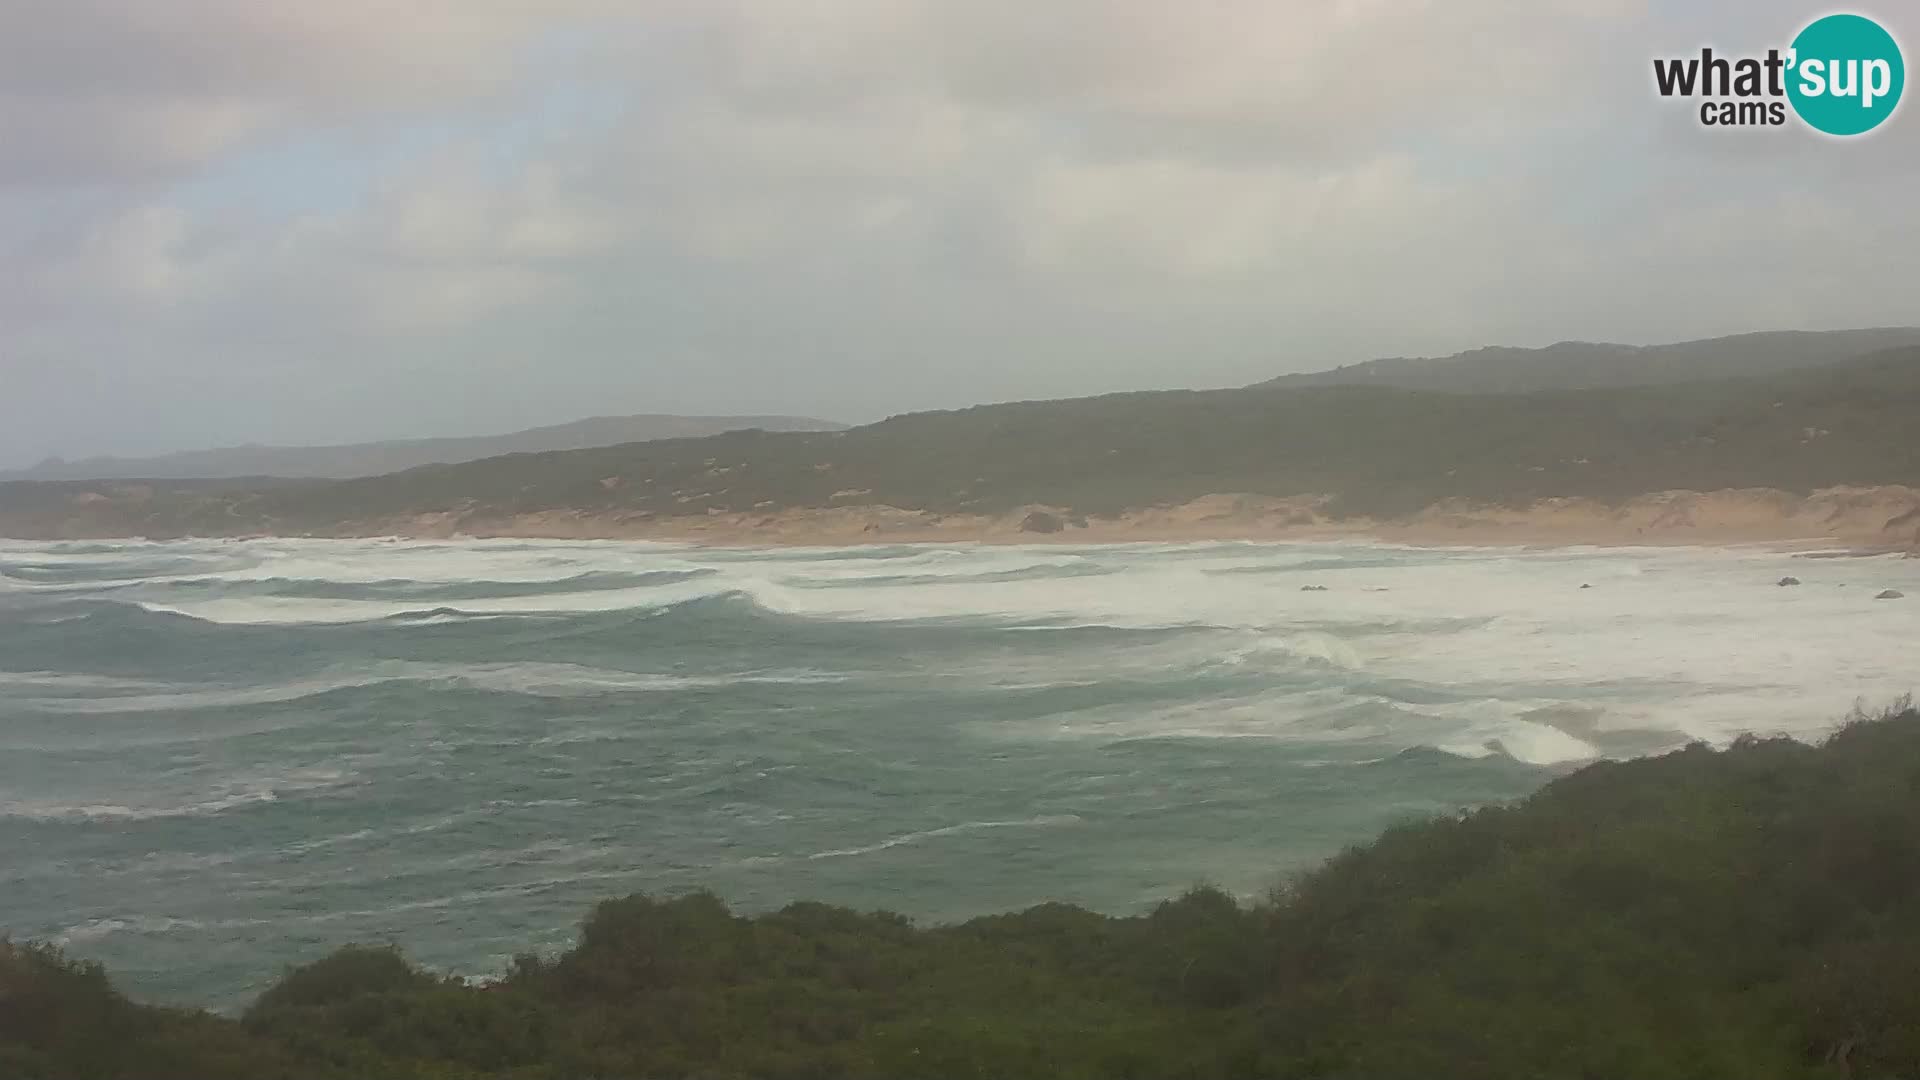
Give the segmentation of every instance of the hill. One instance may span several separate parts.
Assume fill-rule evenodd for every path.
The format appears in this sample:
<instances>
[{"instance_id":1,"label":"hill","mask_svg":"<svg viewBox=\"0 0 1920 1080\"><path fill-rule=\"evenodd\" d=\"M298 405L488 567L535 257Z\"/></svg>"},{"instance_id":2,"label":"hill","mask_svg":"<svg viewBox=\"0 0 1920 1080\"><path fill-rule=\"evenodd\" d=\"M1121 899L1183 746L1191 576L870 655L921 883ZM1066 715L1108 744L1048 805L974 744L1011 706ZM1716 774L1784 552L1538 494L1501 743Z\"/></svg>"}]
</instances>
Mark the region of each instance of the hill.
<instances>
[{"instance_id":1,"label":"hill","mask_svg":"<svg viewBox=\"0 0 1920 1080\"><path fill-rule=\"evenodd\" d=\"M1521 802L1398 827L1249 905L1203 887L1136 917L1109 917L1057 903L951 926L917 927L900 917L801 903L755 917L736 916L711 895L608 900L588 915L576 945L556 957L521 956L502 980L478 987L416 969L390 947L351 947L288 973L237 1020L135 1005L113 991L103 972L34 946L0 945L0 1073L9 1076L219 1080L223 1077L1013 1077L1540 1078L1888 1078L1920 1076L1920 716L1909 707L1876 721L1855 721L1817 748L1783 739L1743 739L1721 752L1699 745L1655 759L1587 766Z\"/></svg>"},{"instance_id":2,"label":"hill","mask_svg":"<svg viewBox=\"0 0 1920 1080\"><path fill-rule=\"evenodd\" d=\"M518 522L525 536L532 516L561 514L604 535L727 514L745 521L801 509L855 505L884 506L931 516L1009 513L1034 504L1097 517L1225 492L1277 497L1322 495L1315 512L1335 517L1407 515L1446 501L1513 507L1567 495L1618 501L1653 491L1764 488L1801 493L1836 485L1920 485L1920 446L1912 422L1920 412L1920 346L1763 378L1727 379L1666 386L1469 395L1355 386L1152 392L913 414L839 432L741 432L574 451L514 455L353 480L288 484L0 484L0 533L28 537L290 534L375 535L414 531L425 516L443 530L480 532Z\"/></svg>"},{"instance_id":3,"label":"hill","mask_svg":"<svg viewBox=\"0 0 1920 1080\"><path fill-rule=\"evenodd\" d=\"M1653 346L1634 346L1606 343L1562 342L1543 348L1487 347L1438 358L1386 358L1325 371L1280 376L1263 385L1290 387L1353 385L1460 393L1510 393L1650 385L1766 375L1838 362L1871 352L1920 344L1920 326L1819 332L1788 331L1755 333Z\"/></svg>"},{"instance_id":4,"label":"hill","mask_svg":"<svg viewBox=\"0 0 1920 1080\"><path fill-rule=\"evenodd\" d=\"M115 479L207 479L253 477L308 478L344 478L378 475L431 464L457 463L511 453L531 453L581 449L656 439L696 437L752 428L774 431L826 431L845 427L830 421L788 416L691 416L649 414L595 417L564 424L532 428L503 435L403 440L327 446L243 446L176 453L147 458L99 457L76 461L51 459L24 471L0 472L0 481L41 481Z\"/></svg>"},{"instance_id":5,"label":"hill","mask_svg":"<svg viewBox=\"0 0 1920 1080\"><path fill-rule=\"evenodd\" d=\"M1258 385L1268 387L1370 386L1455 393L1511 393L1653 385L1766 375L1835 363L1871 352L1920 344L1920 327L1763 332L1653 346L1566 342L1536 349L1492 346L1439 358L1385 358L1325 371L1283 375ZM685 416L649 414L600 417L495 436L402 440L315 447L246 445L138 458L98 457L75 461L50 459L26 470L0 471L0 482L123 479L177 480L255 477L340 479L375 476L433 464L452 464L508 454L584 449L669 438L694 438L750 428L778 432L843 430L845 425L801 416Z\"/></svg>"}]
</instances>

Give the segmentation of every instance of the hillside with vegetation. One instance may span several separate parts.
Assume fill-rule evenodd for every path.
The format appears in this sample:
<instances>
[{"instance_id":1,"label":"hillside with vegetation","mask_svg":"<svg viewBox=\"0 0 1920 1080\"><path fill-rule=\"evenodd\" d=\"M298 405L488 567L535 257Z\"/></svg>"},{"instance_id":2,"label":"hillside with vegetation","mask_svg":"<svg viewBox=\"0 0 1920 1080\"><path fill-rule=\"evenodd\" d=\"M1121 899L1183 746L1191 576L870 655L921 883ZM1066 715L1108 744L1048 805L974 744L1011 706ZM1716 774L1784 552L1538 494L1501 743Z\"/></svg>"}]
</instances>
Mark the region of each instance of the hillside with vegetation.
<instances>
[{"instance_id":1,"label":"hillside with vegetation","mask_svg":"<svg viewBox=\"0 0 1920 1080\"><path fill-rule=\"evenodd\" d=\"M938 514L994 514L1037 503L1097 517L1219 493L1329 496L1328 514L1392 517L1452 499L1513 507L1560 495L1616 500L1655 491L1766 488L1802 493L1833 485L1920 485L1920 346L1782 374L1669 385L1509 394L1461 394L1356 386L1145 392L911 414L840 432L740 432L555 453L513 455L354 480L298 483L0 484L0 534L27 537L387 533L412 515L435 514L466 524L557 511L627 523L865 503Z\"/></svg>"},{"instance_id":2,"label":"hillside with vegetation","mask_svg":"<svg viewBox=\"0 0 1920 1080\"><path fill-rule=\"evenodd\" d=\"M239 446L180 452L145 458L95 457L71 461L50 458L29 469L0 472L0 480L39 481L112 479L341 478L378 475L426 465L457 463L505 454L582 449L664 438L691 438L737 430L802 431L839 430L846 425L811 418L784 416L688 416L664 414L595 417L497 435L413 439L321 446Z\"/></svg>"},{"instance_id":3,"label":"hillside with vegetation","mask_svg":"<svg viewBox=\"0 0 1920 1080\"><path fill-rule=\"evenodd\" d=\"M611 899L588 914L576 945L557 956L521 956L500 980L475 985L418 969L390 947L350 947L287 973L237 1018L136 1005L115 992L103 971L35 945L0 945L0 1076L73 1080L208 1080L279 1077L1054 1077L1677 1078L1888 1078L1920 1076L1920 714L1904 704L1878 720L1854 720L1817 747L1783 739L1743 739L1720 752L1700 745L1653 759L1589 765L1519 802L1401 826L1248 904L1201 887L1138 916L1112 917L1058 904L946 926L918 927L898 916L800 903L756 917L732 913L713 895Z\"/></svg>"},{"instance_id":4,"label":"hillside with vegetation","mask_svg":"<svg viewBox=\"0 0 1920 1080\"><path fill-rule=\"evenodd\" d=\"M1920 345L1920 327L1901 327L1830 331L1770 331L1652 346L1566 341L1542 348L1484 347L1444 357L1385 358L1318 372L1282 375L1265 384L1290 387L1356 385L1462 393L1510 393L1670 384L1725 378L1765 376L1847 360L1871 352Z\"/></svg>"}]
</instances>

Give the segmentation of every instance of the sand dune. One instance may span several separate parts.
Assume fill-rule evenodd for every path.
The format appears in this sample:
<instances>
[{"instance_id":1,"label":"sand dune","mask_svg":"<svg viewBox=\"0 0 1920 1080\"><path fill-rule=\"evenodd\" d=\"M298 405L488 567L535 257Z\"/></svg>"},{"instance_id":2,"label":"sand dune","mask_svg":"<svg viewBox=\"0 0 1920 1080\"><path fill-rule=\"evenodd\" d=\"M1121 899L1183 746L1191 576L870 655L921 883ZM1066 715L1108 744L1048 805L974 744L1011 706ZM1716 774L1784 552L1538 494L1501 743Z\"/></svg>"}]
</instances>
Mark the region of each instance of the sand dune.
<instances>
[{"instance_id":1,"label":"sand dune","mask_svg":"<svg viewBox=\"0 0 1920 1080\"><path fill-rule=\"evenodd\" d=\"M498 517L439 513L365 522L353 534L423 537L474 536L679 540L728 545L834 545L868 542L1094 543L1211 540L1302 540L1362 536L1419 544L1621 545L1778 543L1920 553L1920 489L1900 486L1826 488L1805 496L1772 489L1658 492L1613 502L1589 498L1551 498L1520 508L1447 501L1400 519L1330 518L1324 511L1328 497L1215 494L1175 506L1145 508L1110 517L1086 517L1060 507L1032 506L1001 515L942 515L875 504L753 513L661 518L557 511Z\"/></svg>"}]
</instances>

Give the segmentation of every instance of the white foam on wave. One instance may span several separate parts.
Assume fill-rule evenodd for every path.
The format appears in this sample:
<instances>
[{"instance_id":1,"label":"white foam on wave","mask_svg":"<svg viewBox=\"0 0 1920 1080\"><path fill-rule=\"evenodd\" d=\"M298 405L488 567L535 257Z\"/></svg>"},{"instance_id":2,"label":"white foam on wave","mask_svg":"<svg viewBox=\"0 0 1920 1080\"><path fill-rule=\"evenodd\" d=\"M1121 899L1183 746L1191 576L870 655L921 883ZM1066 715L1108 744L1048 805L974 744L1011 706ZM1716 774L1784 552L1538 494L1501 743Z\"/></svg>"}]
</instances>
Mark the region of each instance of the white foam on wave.
<instances>
[{"instance_id":1,"label":"white foam on wave","mask_svg":"<svg viewBox=\"0 0 1920 1080\"><path fill-rule=\"evenodd\" d=\"M1189 662L1177 647L1158 654L1109 637L1077 650L1070 628L1176 631L1215 651L1213 665L1249 675L1306 665L1511 701L1593 703L1621 720L1721 742L1747 730L1816 734L1858 697L1881 701L1915 688L1907 641L1920 640L1920 605L1869 600L1882 587L1920 594L1920 562L1874 559L1811 563L1769 550L1625 549L1413 549L1366 543L1055 546L930 546L851 550L705 551L685 546L612 542L478 542L264 541L239 544L139 545L127 562L195 554L247 563L224 574L341 581L545 581L604 571L711 570L697 579L670 584L460 601L460 611L420 621L622 610L660 611L687 600L738 593L767 611L812 619L876 622L958 619L1063 636L1005 663L1002 686L1068 685L1104 678L1149 678ZM233 624L347 623L392 618L420 605L389 599L170 596L159 586L138 596L152 608ZM1583 751L1576 735L1438 713L1455 737L1421 741L1470 754L1492 742L1519 759L1560 759ZM633 676L521 669L446 676L536 693L645 688ZM296 687L212 689L243 702L314 691ZM115 557L90 549L59 556L78 564ZM1808 584L1784 591L1770 583L1790 571ZM216 700L152 698L152 706L167 708ZM1182 714L1168 730L1186 730L1191 718Z\"/></svg>"},{"instance_id":2,"label":"white foam on wave","mask_svg":"<svg viewBox=\"0 0 1920 1080\"><path fill-rule=\"evenodd\" d=\"M997 582L1080 576L1105 572L1111 568L1095 554L1042 551L1030 548L986 546L968 549L934 548L906 556L881 560L815 558L799 564L785 566L772 578L782 585L800 588L842 588L867 586L880 589L891 589L946 585L978 586Z\"/></svg>"},{"instance_id":3,"label":"white foam on wave","mask_svg":"<svg viewBox=\"0 0 1920 1080\"><path fill-rule=\"evenodd\" d=\"M820 851L805 855L806 860L817 860L865 855L935 839L976 831L1011 828L1043 828L1080 824L1082 820L1077 814L1043 815L1021 820L995 821L971 821L943 827L900 834L875 843L851 848Z\"/></svg>"},{"instance_id":4,"label":"white foam on wave","mask_svg":"<svg viewBox=\"0 0 1920 1080\"><path fill-rule=\"evenodd\" d=\"M844 681L845 674L806 669L775 670L703 675L633 672L554 662L440 663L401 661L380 661L271 685L203 687L160 683L108 683L116 690L127 684L151 692L96 696L16 698L15 707L43 713L95 715L214 708L281 703L338 691L402 683L433 683L456 687L548 697L568 697L617 692L661 692L756 684L811 684ZM101 689L84 676L73 683L58 682L33 684L60 688Z\"/></svg>"},{"instance_id":5,"label":"white foam on wave","mask_svg":"<svg viewBox=\"0 0 1920 1080\"><path fill-rule=\"evenodd\" d=\"M347 623L381 619L420 610L421 600L205 596L208 585L284 580L326 582L346 586L407 582L422 586L499 584L525 594L527 585L553 584L553 594L509 595L458 605L481 614L616 610L675 602L715 591L703 588L647 594L672 588L671 584L583 591L564 587L583 573L694 572L705 565L674 557L680 547L639 543L468 541L442 543L282 539L249 541L184 541L113 548L98 544L81 553L54 553L0 544L0 563L12 559L88 572L79 580L6 580L11 588L70 595L130 593L148 611L185 615L211 622L240 624Z\"/></svg>"},{"instance_id":6,"label":"white foam on wave","mask_svg":"<svg viewBox=\"0 0 1920 1080\"><path fill-rule=\"evenodd\" d=\"M1288 635L1261 635L1229 649L1221 655L1219 662L1227 666L1254 667L1273 662L1305 660L1352 671L1364 670L1367 662L1353 643L1330 634L1317 632L1302 632Z\"/></svg>"},{"instance_id":7,"label":"white foam on wave","mask_svg":"<svg viewBox=\"0 0 1920 1080\"><path fill-rule=\"evenodd\" d=\"M138 606L152 613L181 615L206 622L231 625L349 624L381 621L403 616L417 616L409 625L432 625L477 617L570 614L664 607L724 591L710 587L681 585L480 598L424 612L422 602L381 599L324 599L293 597L236 597L201 600L137 600Z\"/></svg>"},{"instance_id":8,"label":"white foam on wave","mask_svg":"<svg viewBox=\"0 0 1920 1080\"><path fill-rule=\"evenodd\" d=\"M472 614L451 610L447 610L416 617L409 620L409 625L418 626L439 626L463 623L489 621L515 617L510 613L487 614Z\"/></svg>"},{"instance_id":9,"label":"white foam on wave","mask_svg":"<svg viewBox=\"0 0 1920 1080\"><path fill-rule=\"evenodd\" d=\"M1363 740L1386 733L1381 726L1354 722L1340 715L1354 705L1354 699L1343 688L1266 690L1250 694L1214 696L1168 704L1127 702L1076 709L1009 723L991 723L982 729L988 735L1017 740L1031 739L1112 742L1147 739L1254 739L1319 743Z\"/></svg>"},{"instance_id":10,"label":"white foam on wave","mask_svg":"<svg viewBox=\"0 0 1920 1080\"><path fill-rule=\"evenodd\" d=\"M1487 744L1521 762L1536 765L1552 765L1591 760L1600 756L1600 751L1589 743L1553 727L1514 719L1489 739Z\"/></svg>"},{"instance_id":11,"label":"white foam on wave","mask_svg":"<svg viewBox=\"0 0 1920 1080\"><path fill-rule=\"evenodd\" d=\"M172 799L160 795L141 805L103 801L64 801L41 799L0 799L0 817L48 823L133 822L161 819L211 817L237 808L279 802L283 796L299 795L352 786L360 779L348 771L330 768L301 769L263 778L228 780L196 790L176 793Z\"/></svg>"},{"instance_id":12,"label":"white foam on wave","mask_svg":"<svg viewBox=\"0 0 1920 1080\"><path fill-rule=\"evenodd\" d=\"M542 584L553 585L557 591L529 593L519 590L442 602L429 599L388 597L338 598L292 596L213 596L169 592L163 582L112 598L131 601L149 612L180 615L218 624L249 625L348 624L409 617L408 626L434 625L471 619L520 615L566 615L597 612L657 609L752 587L755 581L730 582L725 574L696 574L701 569L677 560L648 559L637 555L610 566L571 563L518 574L498 564L498 557L470 578L452 576L443 569L434 576L390 578L363 570L360 576L301 578L351 586L400 580L422 585L459 584L472 586ZM610 572L687 574L682 580L580 589L577 579L589 572ZM302 566L300 573L319 574L320 566ZM267 579L287 576L272 572Z\"/></svg>"},{"instance_id":13,"label":"white foam on wave","mask_svg":"<svg viewBox=\"0 0 1920 1080\"><path fill-rule=\"evenodd\" d=\"M1592 743L1562 728L1525 718L1530 709L1525 705L1487 699L1446 706L1426 706L1423 712L1460 724L1458 731L1432 742L1432 748L1456 756L1472 759L1499 754L1530 765L1549 766L1588 761L1602 756L1601 750Z\"/></svg>"},{"instance_id":14,"label":"white foam on wave","mask_svg":"<svg viewBox=\"0 0 1920 1080\"><path fill-rule=\"evenodd\" d=\"M583 542L476 540L442 542L279 538L238 541L178 541L91 545L83 552L65 552L20 542L0 541L0 560L97 569L129 568L125 581L164 580L189 575L214 580L253 581L277 579L324 580L347 584L401 580L445 584L487 581L522 583L560 580L579 572L570 568L586 565L605 570L676 568L672 552L690 550L682 546L629 542ZM143 566L160 567L154 573L138 573Z\"/></svg>"},{"instance_id":15,"label":"white foam on wave","mask_svg":"<svg viewBox=\"0 0 1920 1080\"><path fill-rule=\"evenodd\" d=\"M88 673L35 670L15 672L0 671L0 687L9 691L51 693L75 692L82 693L131 693L172 689L176 684L150 679L135 679Z\"/></svg>"},{"instance_id":16,"label":"white foam on wave","mask_svg":"<svg viewBox=\"0 0 1920 1080\"><path fill-rule=\"evenodd\" d=\"M1342 607L1325 594L1299 594L1297 580L1282 574L1240 581L1210 572L1222 566L1243 565L1256 553L1281 562L1337 558L1340 550L1328 545L1282 547L1133 545L1060 551L1042 547L929 548L897 557L874 560L849 551L796 563L788 552L733 552L706 558L696 549L663 549L658 545L515 545L505 548L451 544L374 544L356 541L269 541L252 566L223 575L233 580L292 578L340 582L556 582L590 572L715 571L687 582L461 600L461 616L576 613L665 607L718 594L742 593L767 610L808 617L871 621L977 618L1012 624L1052 621L1141 629L1201 625L1257 629L1283 624L1287 616ZM147 610L239 625L367 622L418 612L420 602L388 598L220 597L168 595L161 580L133 595ZM1392 577L1398 570L1380 566L1369 580ZM938 588L948 580L965 581L966 588Z\"/></svg>"},{"instance_id":17,"label":"white foam on wave","mask_svg":"<svg viewBox=\"0 0 1920 1080\"><path fill-rule=\"evenodd\" d=\"M51 936L51 943L62 947L90 943L115 934L159 935L174 934L184 930L203 930L209 928L206 922L192 919L168 916L139 915L139 916L95 918L64 928ZM229 921L223 925L235 925Z\"/></svg>"},{"instance_id":18,"label":"white foam on wave","mask_svg":"<svg viewBox=\"0 0 1920 1080\"><path fill-rule=\"evenodd\" d=\"M1549 766L1586 761L1602 756L1602 750L1586 738L1540 719L1545 702L1481 699L1451 703L1414 705L1341 685L1218 696L1169 704L1122 703L1069 711L1035 719L988 725L985 732L995 737L1112 743L1146 740L1256 740L1322 748L1343 746L1356 748L1348 763L1359 763L1418 746L1469 759L1501 755L1532 765ZM1685 741L1676 735L1667 742Z\"/></svg>"},{"instance_id":19,"label":"white foam on wave","mask_svg":"<svg viewBox=\"0 0 1920 1080\"><path fill-rule=\"evenodd\" d=\"M234 792L214 798L182 805L137 807L110 803L54 803L19 800L0 802L0 816L47 822L115 821L140 821L161 818L210 816L235 807L253 803L277 801L278 795L271 788Z\"/></svg>"}]
</instances>

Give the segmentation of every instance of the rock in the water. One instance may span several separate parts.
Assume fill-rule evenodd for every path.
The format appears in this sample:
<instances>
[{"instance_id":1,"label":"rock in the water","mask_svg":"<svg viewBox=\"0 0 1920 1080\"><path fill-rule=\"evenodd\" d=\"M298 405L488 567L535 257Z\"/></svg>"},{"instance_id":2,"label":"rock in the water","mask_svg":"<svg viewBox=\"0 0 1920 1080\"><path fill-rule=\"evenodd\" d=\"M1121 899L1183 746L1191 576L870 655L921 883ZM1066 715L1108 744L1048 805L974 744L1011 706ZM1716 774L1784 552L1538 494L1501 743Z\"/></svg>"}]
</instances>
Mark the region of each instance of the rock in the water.
<instances>
[{"instance_id":1,"label":"rock in the water","mask_svg":"<svg viewBox=\"0 0 1920 1080\"><path fill-rule=\"evenodd\" d=\"M1887 589L1877 594L1874 598L1878 600L1897 599L1904 598L1905 594L1897 590L1891 589Z\"/></svg>"},{"instance_id":2,"label":"rock in the water","mask_svg":"<svg viewBox=\"0 0 1920 1080\"><path fill-rule=\"evenodd\" d=\"M1316 592L1327 591L1327 587L1323 585L1308 584L1301 587L1300 591L1305 592Z\"/></svg>"},{"instance_id":3,"label":"rock in the water","mask_svg":"<svg viewBox=\"0 0 1920 1080\"><path fill-rule=\"evenodd\" d=\"M1037 533L1055 533L1064 529L1064 523L1054 514L1043 511L1034 511L1025 516L1019 526L1021 531Z\"/></svg>"},{"instance_id":4,"label":"rock in the water","mask_svg":"<svg viewBox=\"0 0 1920 1080\"><path fill-rule=\"evenodd\" d=\"M1578 587L1582 590L1591 589L1592 587L1590 583L1583 583Z\"/></svg>"},{"instance_id":5,"label":"rock in the water","mask_svg":"<svg viewBox=\"0 0 1920 1080\"><path fill-rule=\"evenodd\" d=\"M1789 586L1796 586L1801 584L1800 580L1795 577L1787 576L1778 580L1777 585L1782 587Z\"/></svg>"}]
</instances>

